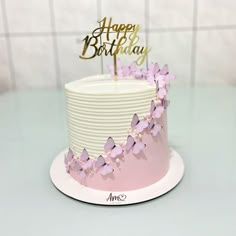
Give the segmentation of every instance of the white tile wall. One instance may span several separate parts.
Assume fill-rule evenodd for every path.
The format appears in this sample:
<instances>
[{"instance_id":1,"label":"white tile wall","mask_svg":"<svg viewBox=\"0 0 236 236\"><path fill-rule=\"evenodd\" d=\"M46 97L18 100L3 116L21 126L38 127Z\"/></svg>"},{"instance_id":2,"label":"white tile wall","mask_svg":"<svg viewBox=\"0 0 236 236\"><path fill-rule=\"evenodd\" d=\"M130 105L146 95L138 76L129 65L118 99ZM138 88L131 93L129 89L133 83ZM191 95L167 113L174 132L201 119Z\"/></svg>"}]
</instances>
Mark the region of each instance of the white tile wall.
<instances>
[{"instance_id":1,"label":"white tile wall","mask_svg":"<svg viewBox=\"0 0 236 236\"><path fill-rule=\"evenodd\" d=\"M162 28L183 27L191 27L193 23L193 1L187 0L149 0L149 28L152 29Z\"/></svg>"},{"instance_id":2,"label":"white tile wall","mask_svg":"<svg viewBox=\"0 0 236 236\"><path fill-rule=\"evenodd\" d=\"M149 57L149 63L157 61L161 67L162 66L167 63L169 67L170 72L174 73L176 76L175 84L189 85L191 76L190 74L191 52L192 32L158 32L156 33L149 33L149 44L152 48Z\"/></svg>"},{"instance_id":3,"label":"white tile wall","mask_svg":"<svg viewBox=\"0 0 236 236\"><path fill-rule=\"evenodd\" d=\"M56 86L56 79L54 61L53 53L52 48L52 39L49 35L49 37L22 37L12 38L11 40L13 56L13 60L15 72L16 85L18 89L35 88L33 87L42 88L51 88Z\"/></svg>"},{"instance_id":4,"label":"white tile wall","mask_svg":"<svg viewBox=\"0 0 236 236\"><path fill-rule=\"evenodd\" d=\"M47 32L51 31L50 24L49 4L48 0L26 0L22 1L16 0L7 0L6 2L5 0L8 21L9 27L9 32Z\"/></svg>"},{"instance_id":5,"label":"white tile wall","mask_svg":"<svg viewBox=\"0 0 236 236\"><path fill-rule=\"evenodd\" d=\"M60 74L62 86L67 82L87 76L101 73L101 68L100 59L99 57L93 58L95 59L84 60L80 59L79 56L81 54L82 50L82 44L77 42L81 42L82 38L81 36L60 36L56 39L58 40L58 45L59 55L58 53L59 60Z\"/></svg>"},{"instance_id":6,"label":"white tile wall","mask_svg":"<svg viewBox=\"0 0 236 236\"><path fill-rule=\"evenodd\" d=\"M114 23L127 23L140 24L143 30L145 27L145 15L144 11L145 7L145 1L143 0L138 0L140 1L134 0L118 0L114 1L108 0L102 0L102 4L101 13L102 16L112 17Z\"/></svg>"},{"instance_id":7,"label":"white tile wall","mask_svg":"<svg viewBox=\"0 0 236 236\"><path fill-rule=\"evenodd\" d=\"M95 0L83 1L85 0L55 0L54 3L55 18L56 30L59 31L86 31L92 29L97 26L97 1Z\"/></svg>"},{"instance_id":8,"label":"white tile wall","mask_svg":"<svg viewBox=\"0 0 236 236\"><path fill-rule=\"evenodd\" d=\"M6 44L6 40L4 38L0 38L0 73L0 94L3 91L10 89L12 85L10 78L10 74L8 60L7 49Z\"/></svg>"},{"instance_id":9,"label":"white tile wall","mask_svg":"<svg viewBox=\"0 0 236 236\"><path fill-rule=\"evenodd\" d=\"M231 25L236 25L236 13L235 15L236 9L236 1L232 0L198 0L198 25L201 26L211 26L226 25L224 26Z\"/></svg>"},{"instance_id":10,"label":"white tile wall","mask_svg":"<svg viewBox=\"0 0 236 236\"><path fill-rule=\"evenodd\" d=\"M223 30L219 30L198 32L197 37L198 39L196 59L196 83L200 85L209 85L214 84L225 85L229 84L232 85L236 85L236 73L234 73L235 66L236 50L235 44L236 34L236 29L231 31Z\"/></svg>"},{"instance_id":11,"label":"white tile wall","mask_svg":"<svg viewBox=\"0 0 236 236\"><path fill-rule=\"evenodd\" d=\"M15 82L17 89L28 88L50 88L81 77L101 73L102 69L107 73L107 66L112 63L113 57L103 57L103 69L100 57L90 60L81 60L77 57L81 51L81 44L77 43L76 39L80 39L85 36L85 31L89 31L97 27L97 20L104 16L113 17L113 23L133 23L140 24L142 28L147 30L140 33L140 43L145 45L148 38L148 46L152 48L148 61L158 61L161 65L168 63L171 72L175 73L177 77L176 83L182 86L189 85L236 85L236 80L234 70L236 53L235 49L236 27L236 1L232 0L143 0L90 0L86 1L80 0L0 0L0 91L12 88ZM119 56L125 64L136 59L136 57ZM5 34L3 25L9 29L9 34ZM12 58L13 65L9 67L9 58ZM13 50L6 50L6 41L9 47Z\"/></svg>"}]
</instances>

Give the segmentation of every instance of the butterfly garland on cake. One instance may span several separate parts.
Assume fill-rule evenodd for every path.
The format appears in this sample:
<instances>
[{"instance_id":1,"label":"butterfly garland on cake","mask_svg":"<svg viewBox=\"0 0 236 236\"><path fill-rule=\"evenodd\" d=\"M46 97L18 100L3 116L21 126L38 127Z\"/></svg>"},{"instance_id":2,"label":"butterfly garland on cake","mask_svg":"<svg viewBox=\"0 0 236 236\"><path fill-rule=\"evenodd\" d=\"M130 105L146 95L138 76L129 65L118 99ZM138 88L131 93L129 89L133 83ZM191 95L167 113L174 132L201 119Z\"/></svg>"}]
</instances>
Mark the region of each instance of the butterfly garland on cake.
<instances>
[{"instance_id":1,"label":"butterfly garland on cake","mask_svg":"<svg viewBox=\"0 0 236 236\"><path fill-rule=\"evenodd\" d=\"M106 142L104 145L104 153L98 156L96 160L92 159L86 149L85 147L78 158L75 156L70 148L69 149L64 158L64 162L67 173L74 171L79 175L80 179L84 179L88 175L95 173L100 173L103 177L113 173L114 169L112 166L111 161L115 161L119 164L120 159L124 159L124 152L131 152L135 155L137 155L145 149L146 144L142 142L142 138L143 132L149 132L154 137L161 133L162 125L158 122L165 110L169 106L169 101L165 99L168 92L170 82L175 79L175 76L169 73L167 64L161 69L157 63L151 63L147 69L138 69L135 62L132 62L128 67L121 64L120 60L117 61L117 72L118 78L123 78L132 76L136 79L140 79L147 80L151 85L156 86L156 100L151 100L149 114L140 119L136 113L134 114L130 124L131 128L126 140L120 144L116 144L112 137L108 137ZM109 66L109 71L113 76L114 70L113 66Z\"/></svg>"}]
</instances>

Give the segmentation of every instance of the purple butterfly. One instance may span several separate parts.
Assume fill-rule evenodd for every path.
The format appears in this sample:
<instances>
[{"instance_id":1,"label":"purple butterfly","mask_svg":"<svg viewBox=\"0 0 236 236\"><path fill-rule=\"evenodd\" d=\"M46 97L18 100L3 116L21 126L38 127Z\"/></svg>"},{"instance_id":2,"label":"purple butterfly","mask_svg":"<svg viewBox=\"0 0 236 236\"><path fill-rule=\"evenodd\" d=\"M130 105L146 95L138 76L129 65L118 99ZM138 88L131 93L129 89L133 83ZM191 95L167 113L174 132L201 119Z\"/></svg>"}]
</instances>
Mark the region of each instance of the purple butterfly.
<instances>
[{"instance_id":1,"label":"purple butterfly","mask_svg":"<svg viewBox=\"0 0 236 236\"><path fill-rule=\"evenodd\" d=\"M136 131L140 133L144 131L148 126L148 121L144 120L139 120L138 115L135 113L133 116L131 123L131 125L132 129L136 129Z\"/></svg>"},{"instance_id":2,"label":"purple butterfly","mask_svg":"<svg viewBox=\"0 0 236 236\"><path fill-rule=\"evenodd\" d=\"M104 176L113 172L114 170L110 164L107 164L103 156L101 154L97 159L95 163L96 170L97 169L98 169L100 174Z\"/></svg>"},{"instance_id":3,"label":"purple butterfly","mask_svg":"<svg viewBox=\"0 0 236 236\"><path fill-rule=\"evenodd\" d=\"M160 118L162 114L164 111L164 107L160 105L158 106L156 106L154 101L152 99L150 109L150 116L153 118Z\"/></svg>"},{"instance_id":4,"label":"purple butterfly","mask_svg":"<svg viewBox=\"0 0 236 236\"><path fill-rule=\"evenodd\" d=\"M130 135L127 137L126 150L129 151L132 149L133 154L139 154L146 146L146 144L145 144L140 141L135 141L133 137Z\"/></svg>"},{"instance_id":5,"label":"purple butterfly","mask_svg":"<svg viewBox=\"0 0 236 236\"><path fill-rule=\"evenodd\" d=\"M175 76L171 74L168 73L165 77L165 82L167 83L171 83L169 82L175 79Z\"/></svg>"},{"instance_id":6,"label":"purple butterfly","mask_svg":"<svg viewBox=\"0 0 236 236\"><path fill-rule=\"evenodd\" d=\"M169 73L168 69L168 65L166 63L160 71L160 75L167 75Z\"/></svg>"},{"instance_id":7,"label":"purple butterfly","mask_svg":"<svg viewBox=\"0 0 236 236\"><path fill-rule=\"evenodd\" d=\"M154 74L153 74L149 72L148 71L146 78L149 83L149 84L154 85L155 85L156 81Z\"/></svg>"},{"instance_id":8,"label":"purple butterfly","mask_svg":"<svg viewBox=\"0 0 236 236\"><path fill-rule=\"evenodd\" d=\"M164 108L165 110L167 108L170 102L169 100L163 99L162 101L162 105Z\"/></svg>"},{"instance_id":9,"label":"purple butterfly","mask_svg":"<svg viewBox=\"0 0 236 236\"><path fill-rule=\"evenodd\" d=\"M137 72L137 67L135 62L132 62L129 66L130 75L133 75L134 77L136 70Z\"/></svg>"},{"instance_id":10,"label":"purple butterfly","mask_svg":"<svg viewBox=\"0 0 236 236\"><path fill-rule=\"evenodd\" d=\"M70 172L72 169L74 165L74 159L75 161L74 156L72 151L69 147L69 149L67 153L68 154L65 154L64 162L67 173L71 173Z\"/></svg>"},{"instance_id":11,"label":"purple butterfly","mask_svg":"<svg viewBox=\"0 0 236 236\"><path fill-rule=\"evenodd\" d=\"M162 99L167 95L167 91L166 88L160 88L157 93L158 97L158 98Z\"/></svg>"},{"instance_id":12,"label":"purple butterfly","mask_svg":"<svg viewBox=\"0 0 236 236\"><path fill-rule=\"evenodd\" d=\"M160 70L158 63L153 64L155 63L151 63L149 67L148 68L149 73L150 72L154 75L156 75Z\"/></svg>"},{"instance_id":13,"label":"purple butterfly","mask_svg":"<svg viewBox=\"0 0 236 236\"><path fill-rule=\"evenodd\" d=\"M115 145L115 143L113 139L111 138L113 137L109 137L106 142L104 146L105 153L106 152L110 152L110 154L109 154L111 158L115 158L120 157L123 153L123 149L119 146Z\"/></svg>"},{"instance_id":14,"label":"purple butterfly","mask_svg":"<svg viewBox=\"0 0 236 236\"><path fill-rule=\"evenodd\" d=\"M80 160L75 160L74 164L74 168L73 169L78 172L79 172L79 177L82 179L86 177L86 174L79 161Z\"/></svg>"},{"instance_id":15,"label":"purple butterfly","mask_svg":"<svg viewBox=\"0 0 236 236\"><path fill-rule=\"evenodd\" d=\"M139 69L137 69L134 73L134 77L137 79L142 79L143 77L143 72Z\"/></svg>"},{"instance_id":16,"label":"purple butterfly","mask_svg":"<svg viewBox=\"0 0 236 236\"><path fill-rule=\"evenodd\" d=\"M158 124L155 124L154 119L151 119L150 123L149 124L148 130L150 131L153 136L157 136L157 135L161 130L162 126Z\"/></svg>"},{"instance_id":17,"label":"purple butterfly","mask_svg":"<svg viewBox=\"0 0 236 236\"><path fill-rule=\"evenodd\" d=\"M80 156L80 160L83 164L83 169L86 170L91 169L93 166L93 162L89 157L87 150L84 148Z\"/></svg>"}]
</instances>

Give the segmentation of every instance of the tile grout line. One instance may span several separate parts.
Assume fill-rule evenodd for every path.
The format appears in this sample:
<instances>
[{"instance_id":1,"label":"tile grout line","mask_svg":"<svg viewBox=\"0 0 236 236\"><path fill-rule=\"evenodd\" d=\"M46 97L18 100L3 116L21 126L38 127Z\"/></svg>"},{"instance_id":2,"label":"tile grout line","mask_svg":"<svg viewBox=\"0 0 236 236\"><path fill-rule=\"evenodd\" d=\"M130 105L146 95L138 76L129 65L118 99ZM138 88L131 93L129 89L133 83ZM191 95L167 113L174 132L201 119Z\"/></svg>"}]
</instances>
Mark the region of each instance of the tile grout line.
<instances>
[{"instance_id":1,"label":"tile grout line","mask_svg":"<svg viewBox=\"0 0 236 236\"><path fill-rule=\"evenodd\" d=\"M191 87L194 87L196 82L196 59L197 41L197 26L198 8L198 0L194 0L193 9L193 18L192 33L192 37L191 54L191 69L190 74L191 79L190 83Z\"/></svg>"},{"instance_id":2,"label":"tile grout line","mask_svg":"<svg viewBox=\"0 0 236 236\"><path fill-rule=\"evenodd\" d=\"M150 33L149 28L149 0L146 0L145 3L145 9L144 13L145 21L145 36L146 46L148 49L149 43L149 31ZM147 54L146 63L146 68L148 68L149 58L149 54Z\"/></svg>"},{"instance_id":3,"label":"tile grout line","mask_svg":"<svg viewBox=\"0 0 236 236\"><path fill-rule=\"evenodd\" d=\"M97 17L99 21L101 18L102 11L101 4L101 0L97 0ZM100 66L101 74L104 74L104 66L103 55L101 55L100 58ZM102 42L100 37L100 46L101 44Z\"/></svg>"},{"instance_id":4,"label":"tile grout line","mask_svg":"<svg viewBox=\"0 0 236 236\"><path fill-rule=\"evenodd\" d=\"M15 70L12 53L12 47L9 35L9 30L8 23L7 12L5 2L5 0L1 0L2 10L2 15L3 25L5 32L5 36L4 36L6 41L6 45L8 58L9 68L11 84L11 88L12 90L16 90L16 85Z\"/></svg>"},{"instance_id":5,"label":"tile grout line","mask_svg":"<svg viewBox=\"0 0 236 236\"><path fill-rule=\"evenodd\" d=\"M50 20L51 27L52 33L51 31L50 35L52 38L53 49L54 61L56 81L56 85L58 89L62 87L62 81L61 76L59 63L58 50L58 45L57 36L55 32L56 32L55 20L54 7L54 0L49 0L49 4Z\"/></svg>"},{"instance_id":6,"label":"tile grout line","mask_svg":"<svg viewBox=\"0 0 236 236\"><path fill-rule=\"evenodd\" d=\"M11 38L20 37L32 37L51 36L52 32L16 32L8 33L10 32L6 33L0 33L0 37L7 37ZM146 30L150 33L165 33L178 32L191 31L193 30L193 26L191 27L184 27L168 28L148 29ZM195 27L196 32L197 31L206 31L225 30L236 30L236 25L231 25L225 26L227 25L223 25L221 26L201 26ZM88 33L88 31L67 31L69 32L63 31L57 31L59 32L54 32L53 34L57 36L68 36L83 35ZM145 30L140 30L140 32L144 33L147 31Z\"/></svg>"}]
</instances>

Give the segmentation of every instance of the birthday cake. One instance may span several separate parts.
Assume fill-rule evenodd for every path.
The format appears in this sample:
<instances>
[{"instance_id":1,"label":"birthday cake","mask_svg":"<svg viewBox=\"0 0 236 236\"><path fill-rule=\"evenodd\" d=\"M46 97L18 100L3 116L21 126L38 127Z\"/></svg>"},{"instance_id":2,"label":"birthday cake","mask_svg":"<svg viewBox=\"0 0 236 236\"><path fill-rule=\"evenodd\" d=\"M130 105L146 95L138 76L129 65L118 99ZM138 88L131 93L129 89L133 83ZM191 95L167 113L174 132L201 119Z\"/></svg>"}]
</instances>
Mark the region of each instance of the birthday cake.
<instances>
[{"instance_id":1,"label":"birthday cake","mask_svg":"<svg viewBox=\"0 0 236 236\"><path fill-rule=\"evenodd\" d=\"M169 103L166 97L169 87L170 81L174 79L173 75L169 73L167 65L160 68L157 63L153 63L146 69L139 69L134 62L126 67L119 62L117 66L117 75L112 73L112 67L110 74L87 77L76 81L71 82L65 85L67 120L68 120L69 148L65 155L65 171L80 184L93 189L109 191L128 191L143 188L155 183L163 178L168 171L169 165L169 151L167 137L167 107Z\"/></svg>"}]
</instances>

